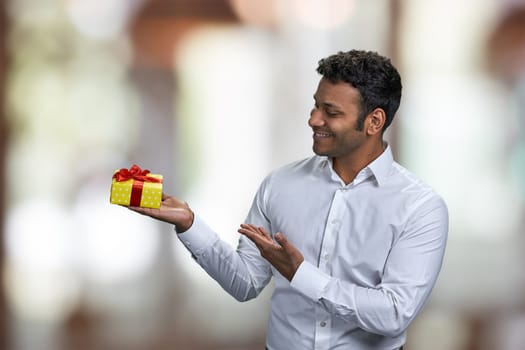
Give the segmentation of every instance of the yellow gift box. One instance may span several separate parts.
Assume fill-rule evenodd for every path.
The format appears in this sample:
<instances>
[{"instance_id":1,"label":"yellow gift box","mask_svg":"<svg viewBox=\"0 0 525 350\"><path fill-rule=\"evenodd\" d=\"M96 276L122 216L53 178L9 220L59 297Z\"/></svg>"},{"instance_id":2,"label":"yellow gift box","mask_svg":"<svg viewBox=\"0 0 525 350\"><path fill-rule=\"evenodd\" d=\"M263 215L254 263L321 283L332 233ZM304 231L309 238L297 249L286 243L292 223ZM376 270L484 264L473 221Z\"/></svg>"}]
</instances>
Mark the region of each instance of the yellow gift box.
<instances>
[{"instance_id":1,"label":"yellow gift box","mask_svg":"<svg viewBox=\"0 0 525 350\"><path fill-rule=\"evenodd\" d=\"M162 186L163 176L158 174L152 174L147 170L142 170L138 165L134 165L129 169L123 168L115 171L112 181L110 199L110 203L115 204L129 206L137 206L149 208L159 208L162 200Z\"/></svg>"}]
</instances>

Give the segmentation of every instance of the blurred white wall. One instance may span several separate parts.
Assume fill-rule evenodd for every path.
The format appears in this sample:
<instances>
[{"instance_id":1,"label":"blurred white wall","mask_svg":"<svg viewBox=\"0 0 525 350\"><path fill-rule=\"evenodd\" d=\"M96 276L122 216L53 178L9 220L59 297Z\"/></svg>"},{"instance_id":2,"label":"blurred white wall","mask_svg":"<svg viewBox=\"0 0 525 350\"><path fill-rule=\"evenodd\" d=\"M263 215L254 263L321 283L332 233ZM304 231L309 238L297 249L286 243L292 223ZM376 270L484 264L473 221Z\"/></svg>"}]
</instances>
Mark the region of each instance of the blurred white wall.
<instances>
[{"instance_id":1,"label":"blurred white wall","mask_svg":"<svg viewBox=\"0 0 525 350\"><path fill-rule=\"evenodd\" d=\"M495 0L439 1L330 0L230 1L238 18L234 23L204 22L178 41L172 54L173 66L147 77L148 69L141 70L141 79L134 79L133 49L128 24L148 1L108 1L104 2L44 0L37 3L19 0L8 3L11 22L9 41L12 64L8 84L8 116L13 130L8 159L7 250L4 280L15 320L13 349L30 349L38 343L41 349L68 348L61 343L62 329L81 307L92 317L104 319L104 336L127 348L172 333L178 338L195 337L195 323L205 331L200 340L226 347L248 343L252 339L263 341L271 285L257 301L239 305L199 269L166 226L108 204L110 178L114 169L137 163L167 175L165 186L187 200L232 246L237 242L236 226L244 219L259 182L272 168L311 154L311 137L307 121L318 79L315 69L319 59L337 51L356 48L374 50L389 56L392 43L397 42L395 61L403 77L404 95L394 128L397 159L442 194L450 209L450 236L443 270L428 306L409 331L409 349L473 349L473 324L497 312L482 335L503 350L516 350L524 313L514 312L525 304L523 267L525 183L516 169L524 169L523 134L515 131L524 124L524 77L510 88L487 70L485 46L507 3ZM399 33L392 33L392 4L400 8ZM160 92L138 83L161 79ZM166 40L159 35L148 40Z\"/></svg>"}]
</instances>

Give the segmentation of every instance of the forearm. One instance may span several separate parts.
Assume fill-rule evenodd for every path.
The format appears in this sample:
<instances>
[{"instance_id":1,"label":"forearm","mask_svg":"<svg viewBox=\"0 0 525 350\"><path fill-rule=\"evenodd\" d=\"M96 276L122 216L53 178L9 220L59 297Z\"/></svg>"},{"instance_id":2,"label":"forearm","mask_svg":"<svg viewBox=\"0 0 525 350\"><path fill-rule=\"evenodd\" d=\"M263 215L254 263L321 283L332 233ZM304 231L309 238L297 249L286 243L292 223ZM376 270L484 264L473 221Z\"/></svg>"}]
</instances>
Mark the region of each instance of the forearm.
<instances>
[{"instance_id":1,"label":"forearm","mask_svg":"<svg viewBox=\"0 0 525 350\"><path fill-rule=\"evenodd\" d=\"M411 294L409 290L401 291L399 289L393 290L380 286L375 288L363 287L343 282L336 279L329 282L335 286L327 288L331 291L324 297L320 301L326 309L348 322L354 323L364 330L373 333L391 337L397 336L404 332L415 317L427 298L420 295L414 296L413 300L406 295Z\"/></svg>"},{"instance_id":2,"label":"forearm","mask_svg":"<svg viewBox=\"0 0 525 350\"><path fill-rule=\"evenodd\" d=\"M257 250L255 256L250 248L244 244L240 244L238 249L236 250L227 243L221 240L217 234L212 230L200 219L197 216L192 226L186 231L178 235L179 238L186 247L192 254L197 263L231 295L236 299L240 301L244 301L249 300L257 296L267 283L270 277L270 269L263 260L262 262Z\"/></svg>"},{"instance_id":3,"label":"forearm","mask_svg":"<svg viewBox=\"0 0 525 350\"><path fill-rule=\"evenodd\" d=\"M388 336L396 336L404 331L417 312L412 301L401 297L393 291L382 287L372 288L367 288L330 276L311 264L303 262L292 281L292 286L314 301L320 304L331 314L368 332Z\"/></svg>"}]
</instances>

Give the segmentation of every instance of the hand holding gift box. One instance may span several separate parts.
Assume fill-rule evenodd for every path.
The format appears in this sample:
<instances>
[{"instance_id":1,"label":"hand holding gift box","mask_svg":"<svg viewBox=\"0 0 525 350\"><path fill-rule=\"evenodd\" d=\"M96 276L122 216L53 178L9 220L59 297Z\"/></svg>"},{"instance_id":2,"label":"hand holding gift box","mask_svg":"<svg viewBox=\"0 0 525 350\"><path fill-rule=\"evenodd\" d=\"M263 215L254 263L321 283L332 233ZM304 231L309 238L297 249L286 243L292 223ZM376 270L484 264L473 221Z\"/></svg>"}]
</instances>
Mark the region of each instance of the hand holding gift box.
<instances>
[{"instance_id":1,"label":"hand holding gift box","mask_svg":"<svg viewBox=\"0 0 525 350\"><path fill-rule=\"evenodd\" d=\"M149 170L143 170L137 165L133 165L129 170L125 168L115 171L112 181L110 203L134 207L155 208L160 208L162 197L162 187L163 175L151 174Z\"/></svg>"}]
</instances>

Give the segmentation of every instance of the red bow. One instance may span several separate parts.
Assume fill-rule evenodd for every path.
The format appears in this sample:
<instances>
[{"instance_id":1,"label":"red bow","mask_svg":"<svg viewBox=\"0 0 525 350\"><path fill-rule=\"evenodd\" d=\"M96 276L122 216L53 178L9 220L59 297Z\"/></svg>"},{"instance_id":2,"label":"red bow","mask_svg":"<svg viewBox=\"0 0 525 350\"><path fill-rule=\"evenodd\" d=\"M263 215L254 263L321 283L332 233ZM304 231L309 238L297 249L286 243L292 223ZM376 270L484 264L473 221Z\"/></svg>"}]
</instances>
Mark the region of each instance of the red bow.
<instances>
[{"instance_id":1,"label":"red bow","mask_svg":"<svg viewBox=\"0 0 525 350\"><path fill-rule=\"evenodd\" d=\"M161 179L147 175L151 172L148 170L142 170L138 165L134 164L130 169L122 168L113 175L114 179L119 182L126 181L132 179L144 182L150 182L161 183L162 181Z\"/></svg>"}]
</instances>

